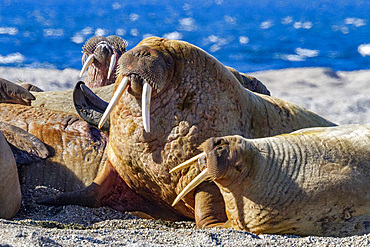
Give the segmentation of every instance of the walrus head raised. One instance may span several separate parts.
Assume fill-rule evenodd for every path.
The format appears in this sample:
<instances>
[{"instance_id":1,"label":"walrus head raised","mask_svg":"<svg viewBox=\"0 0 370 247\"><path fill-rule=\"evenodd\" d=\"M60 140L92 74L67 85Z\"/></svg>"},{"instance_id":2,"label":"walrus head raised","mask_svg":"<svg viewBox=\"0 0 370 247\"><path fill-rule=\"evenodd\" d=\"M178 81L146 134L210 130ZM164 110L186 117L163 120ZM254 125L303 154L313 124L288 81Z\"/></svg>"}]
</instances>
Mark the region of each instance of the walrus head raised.
<instances>
[{"instance_id":1,"label":"walrus head raised","mask_svg":"<svg viewBox=\"0 0 370 247\"><path fill-rule=\"evenodd\" d=\"M235 182L238 177L247 177L252 167L244 164L252 164L252 160L255 155L252 144L240 136L226 136L224 137L208 138L199 148L204 152L196 156L173 168L170 172L171 173L184 169L198 163L202 172L187 185L178 195L172 204L173 206L188 193L201 183L208 180L217 181L226 186L231 182Z\"/></svg>"},{"instance_id":2,"label":"walrus head raised","mask_svg":"<svg viewBox=\"0 0 370 247\"><path fill-rule=\"evenodd\" d=\"M82 58L83 62L83 67L80 73L80 78L84 73L89 68L87 76L85 80L85 84L90 88L99 87L115 83L115 77L111 75L114 74L116 69L117 61L126 50L127 42L119 37L113 35L106 37L100 36L96 36L91 38L87 41L83 47L83 54Z\"/></svg>"}]
</instances>

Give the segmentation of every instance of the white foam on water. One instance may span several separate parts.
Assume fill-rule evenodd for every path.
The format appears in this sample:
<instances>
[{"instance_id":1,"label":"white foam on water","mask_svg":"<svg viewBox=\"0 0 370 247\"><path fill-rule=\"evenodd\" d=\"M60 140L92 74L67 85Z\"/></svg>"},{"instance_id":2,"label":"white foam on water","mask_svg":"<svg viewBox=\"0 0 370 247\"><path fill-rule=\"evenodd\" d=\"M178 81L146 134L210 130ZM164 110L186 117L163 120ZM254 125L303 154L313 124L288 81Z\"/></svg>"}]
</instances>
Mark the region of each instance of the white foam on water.
<instances>
[{"instance_id":1,"label":"white foam on water","mask_svg":"<svg viewBox=\"0 0 370 247\"><path fill-rule=\"evenodd\" d=\"M297 54L286 54L276 55L276 58L278 58L289 61L294 62L299 62L304 61L307 59L305 58L310 58L318 56L319 52L319 50L314 50L302 48L299 47L295 49L295 53Z\"/></svg>"},{"instance_id":2,"label":"white foam on water","mask_svg":"<svg viewBox=\"0 0 370 247\"><path fill-rule=\"evenodd\" d=\"M93 32L93 28L89 27L87 27L82 30L74 34L75 35L71 37L72 42L76 43L77 44L81 44L85 42L86 36L91 35Z\"/></svg>"},{"instance_id":3,"label":"white foam on water","mask_svg":"<svg viewBox=\"0 0 370 247\"><path fill-rule=\"evenodd\" d=\"M130 21L134 22L138 20L140 16L139 15L135 13L131 13L129 17Z\"/></svg>"},{"instance_id":4,"label":"white foam on water","mask_svg":"<svg viewBox=\"0 0 370 247\"><path fill-rule=\"evenodd\" d=\"M308 21L306 22L295 22L293 26L296 29L308 29L312 28L313 25L312 22Z\"/></svg>"},{"instance_id":5,"label":"white foam on water","mask_svg":"<svg viewBox=\"0 0 370 247\"><path fill-rule=\"evenodd\" d=\"M106 29L98 28L96 29L94 34L96 35L94 36L104 36L108 34L108 31Z\"/></svg>"},{"instance_id":6,"label":"white foam on water","mask_svg":"<svg viewBox=\"0 0 370 247\"><path fill-rule=\"evenodd\" d=\"M16 35L18 33L18 29L14 27L0 27L0 34Z\"/></svg>"},{"instance_id":7,"label":"white foam on water","mask_svg":"<svg viewBox=\"0 0 370 247\"><path fill-rule=\"evenodd\" d=\"M130 32L131 35L136 37L137 36L139 35L139 30L135 28L133 29L131 29Z\"/></svg>"},{"instance_id":8,"label":"white foam on water","mask_svg":"<svg viewBox=\"0 0 370 247\"><path fill-rule=\"evenodd\" d=\"M344 34L348 34L349 32L349 31L348 27L344 26L337 25L333 25L332 28L333 31L338 32L338 31L343 33Z\"/></svg>"},{"instance_id":9,"label":"white foam on water","mask_svg":"<svg viewBox=\"0 0 370 247\"><path fill-rule=\"evenodd\" d=\"M164 34L163 37L167 39L171 39L178 40L182 39L183 36L182 33L175 31L173 32Z\"/></svg>"},{"instance_id":10,"label":"white foam on water","mask_svg":"<svg viewBox=\"0 0 370 247\"><path fill-rule=\"evenodd\" d=\"M370 56L370 44L362 44L358 47L358 51L363 57L367 56Z\"/></svg>"},{"instance_id":11,"label":"white foam on water","mask_svg":"<svg viewBox=\"0 0 370 247\"><path fill-rule=\"evenodd\" d=\"M196 22L195 19L194 19L190 17L187 18L179 19L179 23L180 25L179 30L190 31L195 31L197 28Z\"/></svg>"},{"instance_id":12,"label":"white foam on water","mask_svg":"<svg viewBox=\"0 0 370 247\"><path fill-rule=\"evenodd\" d=\"M271 21L265 21L261 23L260 28L263 29L268 29L274 25L275 24Z\"/></svg>"},{"instance_id":13,"label":"white foam on water","mask_svg":"<svg viewBox=\"0 0 370 247\"><path fill-rule=\"evenodd\" d=\"M56 29L51 28L47 29L44 29L43 32L43 36L46 37L60 37L64 35L64 33L63 29Z\"/></svg>"},{"instance_id":14,"label":"white foam on water","mask_svg":"<svg viewBox=\"0 0 370 247\"><path fill-rule=\"evenodd\" d=\"M122 8L122 5L120 3L116 2L112 4L112 8L115 10Z\"/></svg>"},{"instance_id":15,"label":"white foam on water","mask_svg":"<svg viewBox=\"0 0 370 247\"><path fill-rule=\"evenodd\" d=\"M236 24L236 18L234 17L228 16L230 15L226 15L225 14L224 19L226 23L231 25Z\"/></svg>"},{"instance_id":16,"label":"white foam on water","mask_svg":"<svg viewBox=\"0 0 370 247\"><path fill-rule=\"evenodd\" d=\"M299 56L306 57L314 57L318 56L319 52L318 50L314 50L306 49L298 47L298 48L295 49L295 51Z\"/></svg>"},{"instance_id":17,"label":"white foam on water","mask_svg":"<svg viewBox=\"0 0 370 247\"><path fill-rule=\"evenodd\" d=\"M21 63L25 61L25 57L20 53L14 53L4 56L0 55L0 64L8 64Z\"/></svg>"},{"instance_id":18,"label":"white foam on water","mask_svg":"<svg viewBox=\"0 0 370 247\"><path fill-rule=\"evenodd\" d=\"M120 29L122 28L116 30L116 35L120 36L124 36L126 34L126 30L124 29Z\"/></svg>"},{"instance_id":19,"label":"white foam on water","mask_svg":"<svg viewBox=\"0 0 370 247\"><path fill-rule=\"evenodd\" d=\"M355 27L359 27L367 25L366 24L366 20L358 18L349 17L347 18L346 18L344 22L346 23L344 24L350 25L354 25Z\"/></svg>"},{"instance_id":20,"label":"white foam on water","mask_svg":"<svg viewBox=\"0 0 370 247\"><path fill-rule=\"evenodd\" d=\"M283 18L281 22L283 25L287 25L292 23L293 21L293 17L292 16L288 16L284 18Z\"/></svg>"},{"instance_id":21,"label":"white foam on water","mask_svg":"<svg viewBox=\"0 0 370 247\"><path fill-rule=\"evenodd\" d=\"M247 44L249 42L249 38L245 36L240 36L239 39L239 43L242 44Z\"/></svg>"}]
</instances>

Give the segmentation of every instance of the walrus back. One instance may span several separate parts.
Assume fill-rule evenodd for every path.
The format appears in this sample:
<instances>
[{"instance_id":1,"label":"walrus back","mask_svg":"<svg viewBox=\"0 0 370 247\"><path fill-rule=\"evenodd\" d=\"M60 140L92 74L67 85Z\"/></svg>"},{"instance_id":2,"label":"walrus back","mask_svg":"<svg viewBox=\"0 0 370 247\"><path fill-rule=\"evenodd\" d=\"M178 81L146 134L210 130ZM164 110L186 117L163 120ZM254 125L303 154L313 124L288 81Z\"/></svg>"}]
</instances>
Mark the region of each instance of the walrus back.
<instances>
[{"instance_id":1,"label":"walrus back","mask_svg":"<svg viewBox=\"0 0 370 247\"><path fill-rule=\"evenodd\" d=\"M108 142L108 137L99 130L80 119L75 115L52 111L45 109L18 105L2 104L2 110L0 116L0 120L21 128L38 137L48 148L50 154L48 158L26 165L19 166L20 182L29 185L43 185L66 191L71 191L83 188L91 183L104 164L106 157L105 148Z\"/></svg>"}]
</instances>

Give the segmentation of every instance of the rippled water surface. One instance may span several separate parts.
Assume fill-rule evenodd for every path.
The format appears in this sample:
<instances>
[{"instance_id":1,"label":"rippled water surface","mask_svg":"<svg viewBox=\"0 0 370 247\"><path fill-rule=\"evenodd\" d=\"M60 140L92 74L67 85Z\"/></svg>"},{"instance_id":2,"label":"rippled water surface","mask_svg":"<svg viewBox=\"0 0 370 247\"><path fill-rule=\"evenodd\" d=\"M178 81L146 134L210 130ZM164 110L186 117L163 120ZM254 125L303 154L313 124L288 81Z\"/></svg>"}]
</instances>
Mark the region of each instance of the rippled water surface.
<instances>
[{"instance_id":1,"label":"rippled water surface","mask_svg":"<svg viewBox=\"0 0 370 247\"><path fill-rule=\"evenodd\" d=\"M70 1L52 0L34 1L2 0L0 7L0 66L64 68L81 68L82 44L89 38L96 35L119 35L129 42L129 50L145 37L154 36L185 40L200 47L213 55L223 63L245 72L292 67L306 67L321 66L330 67L336 70L357 70L370 68L370 5L368 1L354 0L298 1L294 0L272 1L267 0L253 1L228 1L224 0L188 1L172 1L168 0L154 1L137 0L133 1Z\"/></svg>"}]
</instances>

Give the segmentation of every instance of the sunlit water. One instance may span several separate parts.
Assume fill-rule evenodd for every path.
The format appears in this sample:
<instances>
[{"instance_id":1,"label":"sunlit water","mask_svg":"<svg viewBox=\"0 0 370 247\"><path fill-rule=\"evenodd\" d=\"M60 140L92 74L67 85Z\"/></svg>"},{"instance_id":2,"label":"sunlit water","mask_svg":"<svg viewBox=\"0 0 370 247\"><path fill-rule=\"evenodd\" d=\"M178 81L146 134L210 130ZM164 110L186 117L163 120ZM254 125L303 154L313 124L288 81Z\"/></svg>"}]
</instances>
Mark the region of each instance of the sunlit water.
<instances>
[{"instance_id":1,"label":"sunlit water","mask_svg":"<svg viewBox=\"0 0 370 247\"><path fill-rule=\"evenodd\" d=\"M139 0L131 1L71 1L53 0L31 1L2 1L0 3L0 66L31 67L41 67L62 69L67 68L81 69L82 44L89 38L96 35L119 35L128 41L130 50L145 37L154 36L185 40L200 47L210 53L223 63L245 72L292 67L329 67L335 70L357 70L370 68L370 4L366 1L351 0L303 1L290 0L280 1L261 0L257 1L226 1L221 0L173 1L168 0L152 1Z\"/></svg>"}]
</instances>

